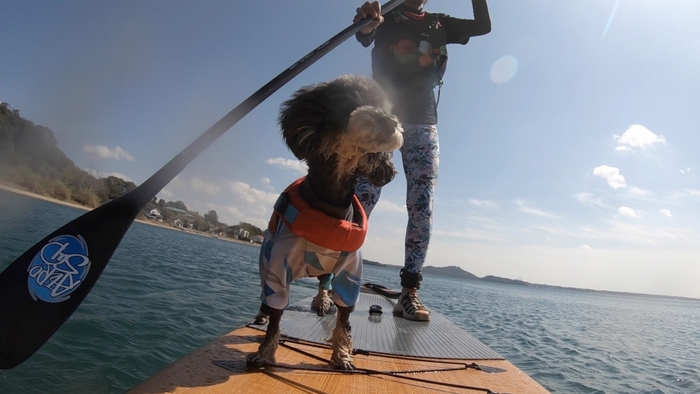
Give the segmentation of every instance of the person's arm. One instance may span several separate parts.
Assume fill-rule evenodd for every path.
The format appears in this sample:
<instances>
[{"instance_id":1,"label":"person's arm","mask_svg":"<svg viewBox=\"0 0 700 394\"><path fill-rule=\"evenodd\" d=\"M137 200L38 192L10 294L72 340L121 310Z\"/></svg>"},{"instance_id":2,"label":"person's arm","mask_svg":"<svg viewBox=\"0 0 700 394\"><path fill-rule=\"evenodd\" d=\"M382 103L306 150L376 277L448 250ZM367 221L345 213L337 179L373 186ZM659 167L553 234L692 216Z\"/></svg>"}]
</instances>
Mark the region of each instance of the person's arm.
<instances>
[{"instance_id":1,"label":"person's arm","mask_svg":"<svg viewBox=\"0 0 700 394\"><path fill-rule=\"evenodd\" d=\"M462 19L446 16L444 21L448 30L448 43L455 43L466 44L470 37L488 34L492 29L490 16L486 0L472 0L474 19Z\"/></svg>"},{"instance_id":2,"label":"person's arm","mask_svg":"<svg viewBox=\"0 0 700 394\"><path fill-rule=\"evenodd\" d=\"M472 4L474 17L474 32L473 36L483 35L488 34L492 30L491 21L487 3L486 0L472 0Z\"/></svg>"},{"instance_id":3,"label":"person's arm","mask_svg":"<svg viewBox=\"0 0 700 394\"><path fill-rule=\"evenodd\" d=\"M357 8L357 12L353 20L353 23L368 16L374 18L373 22L361 30L356 34L356 38L364 47L368 47L373 42L376 32L376 27L384 21L384 19L381 13L381 5L378 0L373 2L365 2L362 6Z\"/></svg>"}]
</instances>

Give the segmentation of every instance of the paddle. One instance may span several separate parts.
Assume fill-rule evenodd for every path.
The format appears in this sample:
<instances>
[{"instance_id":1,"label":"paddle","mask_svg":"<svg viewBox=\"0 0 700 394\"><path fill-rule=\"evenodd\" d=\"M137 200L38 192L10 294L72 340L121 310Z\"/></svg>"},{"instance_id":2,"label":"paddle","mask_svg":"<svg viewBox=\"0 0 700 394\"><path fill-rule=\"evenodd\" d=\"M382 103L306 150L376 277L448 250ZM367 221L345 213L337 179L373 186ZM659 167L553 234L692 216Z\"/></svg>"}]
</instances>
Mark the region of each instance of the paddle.
<instances>
[{"instance_id":1,"label":"paddle","mask_svg":"<svg viewBox=\"0 0 700 394\"><path fill-rule=\"evenodd\" d=\"M141 185L132 191L83 215L55 231L33 246L18 258L0 274L0 369L10 369L22 363L40 348L71 315L87 295L95 284L123 237L138 214L149 201L207 147L248 113L289 81L326 54L370 23L372 19L364 19L353 24L328 40L295 63L250 96L221 119ZM382 7L384 14L400 4L405 0L391 0Z\"/></svg>"}]
</instances>

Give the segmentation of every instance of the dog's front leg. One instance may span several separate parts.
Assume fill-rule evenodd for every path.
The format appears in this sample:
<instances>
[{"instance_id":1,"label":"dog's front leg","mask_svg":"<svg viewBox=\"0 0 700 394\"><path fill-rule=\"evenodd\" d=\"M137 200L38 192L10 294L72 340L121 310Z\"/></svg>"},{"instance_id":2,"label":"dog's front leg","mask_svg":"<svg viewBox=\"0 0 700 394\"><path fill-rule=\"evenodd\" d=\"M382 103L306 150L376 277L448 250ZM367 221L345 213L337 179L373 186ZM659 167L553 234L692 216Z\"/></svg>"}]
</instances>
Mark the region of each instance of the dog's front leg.
<instances>
[{"instance_id":1,"label":"dog's front leg","mask_svg":"<svg viewBox=\"0 0 700 394\"><path fill-rule=\"evenodd\" d=\"M275 364L276 362L275 354L278 347L281 333L280 332L281 313L278 315L270 315L266 335L257 352L250 354L246 359L246 364L247 368L252 369L266 367L264 366Z\"/></svg>"},{"instance_id":2,"label":"dog's front leg","mask_svg":"<svg viewBox=\"0 0 700 394\"><path fill-rule=\"evenodd\" d=\"M318 316L325 316L329 311L332 305L332 300L330 296L329 291L325 289L319 283L318 291L317 295L313 298L311 308L312 310L316 311Z\"/></svg>"},{"instance_id":3,"label":"dog's front leg","mask_svg":"<svg viewBox=\"0 0 700 394\"><path fill-rule=\"evenodd\" d=\"M269 319L268 315L263 312L259 312L255 317L253 323L255 325L266 325Z\"/></svg>"},{"instance_id":4,"label":"dog's front leg","mask_svg":"<svg viewBox=\"0 0 700 394\"><path fill-rule=\"evenodd\" d=\"M333 352L331 358L331 366L337 369L346 370L351 370L355 368L352 355L353 349L353 345L351 333L351 327L349 322L349 318L352 308L350 307L342 307L337 305L338 312L338 316L335 329L333 331L331 347Z\"/></svg>"}]
</instances>

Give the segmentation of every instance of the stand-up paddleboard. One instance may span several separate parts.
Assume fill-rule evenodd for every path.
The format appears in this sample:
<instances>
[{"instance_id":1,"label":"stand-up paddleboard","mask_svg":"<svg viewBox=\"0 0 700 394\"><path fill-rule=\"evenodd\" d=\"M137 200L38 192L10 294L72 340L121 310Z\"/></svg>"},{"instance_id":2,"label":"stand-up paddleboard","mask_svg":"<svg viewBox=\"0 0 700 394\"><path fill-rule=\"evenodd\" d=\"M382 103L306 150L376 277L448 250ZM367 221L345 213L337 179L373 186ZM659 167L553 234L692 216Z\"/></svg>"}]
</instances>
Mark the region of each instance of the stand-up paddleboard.
<instances>
[{"instance_id":1,"label":"stand-up paddleboard","mask_svg":"<svg viewBox=\"0 0 700 394\"><path fill-rule=\"evenodd\" d=\"M392 316L395 301L364 286L350 319L355 350L354 362L357 370L352 372L336 371L329 366L331 352L328 341L336 321L335 312L320 318L310 309L311 297L287 308L281 321L282 340L276 355L277 365L260 370L246 371L245 356L257 350L265 334L265 326L247 325L217 339L200 349L179 360L133 389L128 393L234 393L239 392L262 393L461 393L525 393L530 394L549 393L546 389L490 348L436 312L431 310L431 322L415 322ZM372 305L381 306L382 314L369 314Z\"/></svg>"}]
</instances>

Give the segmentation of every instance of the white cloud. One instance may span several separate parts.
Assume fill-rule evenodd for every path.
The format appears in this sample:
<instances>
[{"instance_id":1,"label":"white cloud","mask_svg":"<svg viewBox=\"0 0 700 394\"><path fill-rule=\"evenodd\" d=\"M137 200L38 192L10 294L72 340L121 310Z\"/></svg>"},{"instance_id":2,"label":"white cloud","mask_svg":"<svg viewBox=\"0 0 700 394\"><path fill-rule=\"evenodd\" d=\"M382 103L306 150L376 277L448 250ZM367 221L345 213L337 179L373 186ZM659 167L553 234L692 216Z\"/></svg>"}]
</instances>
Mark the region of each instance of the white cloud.
<instances>
[{"instance_id":1,"label":"white cloud","mask_svg":"<svg viewBox=\"0 0 700 394\"><path fill-rule=\"evenodd\" d=\"M659 246L663 245L670 246L676 246L680 243L693 247L697 246L698 235L694 233L693 228L683 228L661 227L653 225L645 225L637 221L632 222L627 220L602 220L605 226L596 228L590 227L581 227L578 236L607 243L614 242L617 244L621 243L651 245Z\"/></svg>"},{"instance_id":2,"label":"white cloud","mask_svg":"<svg viewBox=\"0 0 700 394\"><path fill-rule=\"evenodd\" d=\"M157 195L158 199L171 200L173 200L172 199L174 195L170 190L166 189L162 189Z\"/></svg>"},{"instance_id":3,"label":"white cloud","mask_svg":"<svg viewBox=\"0 0 700 394\"><path fill-rule=\"evenodd\" d=\"M202 192L209 195L214 196L218 195L220 188L219 186L213 183L210 183L196 177L195 177L190 180L189 185L193 190L197 191Z\"/></svg>"},{"instance_id":4,"label":"white cloud","mask_svg":"<svg viewBox=\"0 0 700 394\"><path fill-rule=\"evenodd\" d=\"M229 190L236 196L249 204L261 204L272 207L276 201L279 195L277 193L273 193L253 188L248 184L238 181L229 182Z\"/></svg>"},{"instance_id":5,"label":"white cloud","mask_svg":"<svg viewBox=\"0 0 700 394\"><path fill-rule=\"evenodd\" d=\"M663 136L657 135L641 125L631 125L622 136L614 136L618 141L618 145L615 150L618 151L629 151L635 148L644 148L658 143L665 144L665 139Z\"/></svg>"},{"instance_id":6,"label":"white cloud","mask_svg":"<svg viewBox=\"0 0 700 394\"><path fill-rule=\"evenodd\" d=\"M225 206L220 209L220 217L223 216L227 219L224 222L232 224L236 224L242 222L250 223L262 229L266 229L269 219L269 214L264 216L252 216L245 213L240 210L234 206ZM243 209L246 211L248 209Z\"/></svg>"},{"instance_id":7,"label":"white cloud","mask_svg":"<svg viewBox=\"0 0 700 394\"><path fill-rule=\"evenodd\" d=\"M692 170L688 167L684 167L680 169L680 171L682 174L686 174L690 172Z\"/></svg>"},{"instance_id":8,"label":"white cloud","mask_svg":"<svg viewBox=\"0 0 700 394\"><path fill-rule=\"evenodd\" d=\"M118 146L112 149L106 146L100 145L95 146L86 144L84 147L84 153L88 154L89 156L101 159L108 159L134 161L135 159L132 155Z\"/></svg>"},{"instance_id":9,"label":"white cloud","mask_svg":"<svg viewBox=\"0 0 700 394\"><path fill-rule=\"evenodd\" d=\"M186 189L187 184L186 182L182 180L180 176L177 176L171 180L168 184L167 186L171 189L177 189L175 190L182 189Z\"/></svg>"},{"instance_id":10,"label":"white cloud","mask_svg":"<svg viewBox=\"0 0 700 394\"><path fill-rule=\"evenodd\" d=\"M621 215L630 217L634 218L638 218L642 217L640 212L629 207L623 206L621 206L618 210L618 211Z\"/></svg>"},{"instance_id":11,"label":"white cloud","mask_svg":"<svg viewBox=\"0 0 700 394\"><path fill-rule=\"evenodd\" d=\"M619 169L615 167L611 167L606 165L602 165L593 169L593 175L600 177L606 180L609 186L615 189L622 188L626 187L624 176L621 175Z\"/></svg>"},{"instance_id":12,"label":"white cloud","mask_svg":"<svg viewBox=\"0 0 700 394\"><path fill-rule=\"evenodd\" d=\"M579 247L581 250L585 250L589 251L593 249L589 246L590 245L584 244Z\"/></svg>"},{"instance_id":13,"label":"white cloud","mask_svg":"<svg viewBox=\"0 0 700 394\"><path fill-rule=\"evenodd\" d=\"M229 213L233 215L237 218L239 219L243 217L244 217L243 213L235 207L233 206L228 206L223 208L224 211ZM240 219L239 222L241 221Z\"/></svg>"},{"instance_id":14,"label":"white cloud","mask_svg":"<svg viewBox=\"0 0 700 394\"><path fill-rule=\"evenodd\" d=\"M454 231L434 230L433 235L441 237L447 237L470 240L479 241L502 242L506 239L501 235L497 233L486 231L480 231L467 229L460 231Z\"/></svg>"},{"instance_id":15,"label":"white cloud","mask_svg":"<svg viewBox=\"0 0 700 394\"><path fill-rule=\"evenodd\" d=\"M260 182L263 187L268 190L274 191L275 189L271 184L271 179L267 177L262 177L264 178L261 178Z\"/></svg>"},{"instance_id":16,"label":"white cloud","mask_svg":"<svg viewBox=\"0 0 700 394\"><path fill-rule=\"evenodd\" d=\"M672 212L668 209L662 209L658 211L660 212L660 213L668 217L672 217Z\"/></svg>"},{"instance_id":17,"label":"white cloud","mask_svg":"<svg viewBox=\"0 0 700 394\"><path fill-rule=\"evenodd\" d=\"M580 202L587 205L603 206L603 199L601 198L595 198L593 194L592 193L584 192L580 192L582 193L575 194L574 197Z\"/></svg>"},{"instance_id":18,"label":"white cloud","mask_svg":"<svg viewBox=\"0 0 700 394\"><path fill-rule=\"evenodd\" d=\"M234 198L230 200L230 205L224 206L221 211L224 212L224 221L228 223L237 223L243 221L253 224L261 228L265 228L269 220L274 204L278 198L279 194L275 192L270 192L254 188L244 182L236 181L226 183L226 189L233 194Z\"/></svg>"},{"instance_id":19,"label":"white cloud","mask_svg":"<svg viewBox=\"0 0 700 394\"><path fill-rule=\"evenodd\" d=\"M639 196L650 195L654 194L654 193L648 190L641 189L636 187L630 187L629 192L635 195Z\"/></svg>"},{"instance_id":20,"label":"white cloud","mask_svg":"<svg viewBox=\"0 0 700 394\"><path fill-rule=\"evenodd\" d=\"M491 201L485 200L469 199L468 202L469 203L475 206L483 208L496 209L498 208L497 204Z\"/></svg>"},{"instance_id":21,"label":"white cloud","mask_svg":"<svg viewBox=\"0 0 700 394\"><path fill-rule=\"evenodd\" d=\"M272 159L267 159L265 163L281 168L286 169L290 169L296 172L303 174L307 174L308 167L305 163L298 160L294 160L281 158L276 158Z\"/></svg>"},{"instance_id":22,"label":"white cloud","mask_svg":"<svg viewBox=\"0 0 700 394\"><path fill-rule=\"evenodd\" d=\"M380 199L372 212L390 212L407 213L406 208L407 209L405 205L400 205L389 202L383 199Z\"/></svg>"},{"instance_id":23,"label":"white cloud","mask_svg":"<svg viewBox=\"0 0 700 394\"><path fill-rule=\"evenodd\" d=\"M686 189L686 190L674 193L676 198L687 199L692 199L694 200L700 198L700 190L694 189Z\"/></svg>"},{"instance_id":24,"label":"white cloud","mask_svg":"<svg viewBox=\"0 0 700 394\"><path fill-rule=\"evenodd\" d=\"M521 200L517 200L516 203L518 206L520 211L526 213L553 219L557 216L552 214L541 210L533 208L527 206L525 202Z\"/></svg>"},{"instance_id":25,"label":"white cloud","mask_svg":"<svg viewBox=\"0 0 700 394\"><path fill-rule=\"evenodd\" d=\"M472 223L475 227L477 226L483 229L495 232L499 232L502 231L502 226L496 221L488 217L484 216L467 216L464 220L468 223Z\"/></svg>"}]
</instances>

